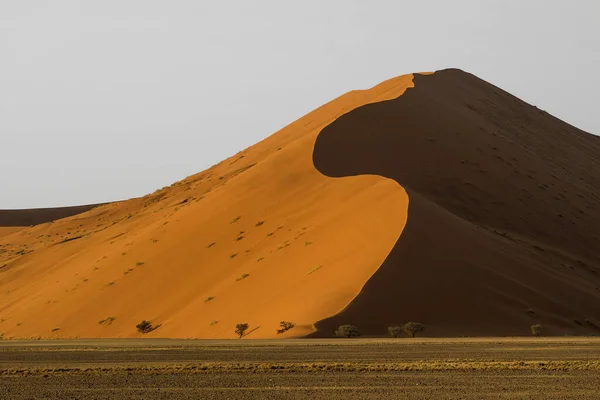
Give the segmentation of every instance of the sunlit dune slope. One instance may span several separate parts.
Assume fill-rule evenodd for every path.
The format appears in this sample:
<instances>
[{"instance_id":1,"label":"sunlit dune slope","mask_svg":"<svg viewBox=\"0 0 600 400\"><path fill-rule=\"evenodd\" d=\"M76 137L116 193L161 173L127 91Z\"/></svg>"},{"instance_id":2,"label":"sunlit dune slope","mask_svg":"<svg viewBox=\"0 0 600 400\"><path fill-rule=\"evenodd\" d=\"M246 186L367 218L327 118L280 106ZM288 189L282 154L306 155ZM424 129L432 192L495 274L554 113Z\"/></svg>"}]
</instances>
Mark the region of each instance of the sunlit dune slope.
<instances>
[{"instance_id":1,"label":"sunlit dune slope","mask_svg":"<svg viewBox=\"0 0 600 400\"><path fill-rule=\"evenodd\" d=\"M412 85L413 75L406 75L385 82L369 90L350 92L319 108L254 146L205 171L142 198L104 205L74 216L24 229L0 238L0 333L6 337L139 337L134 325L145 319L161 327L145 336L227 338L234 337L235 323L249 323L248 338L299 336L314 332L313 323L337 313L346 307L380 266L400 236L407 219L408 198L404 189L393 180L374 175L332 179L318 172L311 161L315 140L320 130L343 114L365 104L396 98ZM275 333L281 320L294 322L297 326L281 336Z\"/></svg>"},{"instance_id":2,"label":"sunlit dune slope","mask_svg":"<svg viewBox=\"0 0 600 400\"><path fill-rule=\"evenodd\" d=\"M344 311L316 324L320 335L327 335L341 323L357 324L365 334L381 334L389 324L415 320L427 325L426 334L433 336L528 335L532 324L543 324L543 335L600 334L600 138L581 131L522 101L494 86L460 70L444 70L428 76L415 76L414 87L397 99L363 106L343 116L322 130L315 144L314 163L318 170L331 177L344 177L373 173L395 180L405 188L410 198L407 224L399 240L381 267Z\"/></svg>"},{"instance_id":3,"label":"sunlit dune slope","mask_svg":"<svg viewBox=\"0 0 600 400\"><path fill-rule=\"evenodd\" d=\"M12 227L6 226L8 227L0 226L0 237L6 236L13 233L18 231L24 228L25 227L17 226Z\"/></svg>"}]
</instances>

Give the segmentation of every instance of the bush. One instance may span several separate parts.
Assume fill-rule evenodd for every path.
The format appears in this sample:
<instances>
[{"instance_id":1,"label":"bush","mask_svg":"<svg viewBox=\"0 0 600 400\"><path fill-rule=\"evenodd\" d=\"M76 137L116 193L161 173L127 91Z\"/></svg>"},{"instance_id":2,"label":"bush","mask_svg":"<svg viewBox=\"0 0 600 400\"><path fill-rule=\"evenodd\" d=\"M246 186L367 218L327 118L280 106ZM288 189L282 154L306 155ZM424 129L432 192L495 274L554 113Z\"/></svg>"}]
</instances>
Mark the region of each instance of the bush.
<instances>
[{"instance_id":1,"label":"bush","mask_svg":"<svg viewBox=\"0 0 600 400\"><path fill-rule=\"evenodd\" d=\"M537 336L536 337L541 335L541 332L543 328L543 325L537 324L533 324L535 325L531 325L531 332L533 336Z\"/></svg>"},{"instance_id":2,"label":"bush","mask_svg":"<svg viewBox=\"0 0 600 400\"><path fill-rule=\"evenodd\" d=\"M286 321L281 321L279 325L280 325L280 329L277 330L277 334L281 334L291 329L295 326L294 323Z\"/></svg>"},{"instance_id":3,"label":"bush","mask_svg":"<svg viewBox=\"0 0 600 400\"><path fill-rule=\"evenodd\" d=\"M151 321L143 320L142 322L136 325L137 331L143 334L149 333L155 329L155 327L149 322Z\"/></svg>"},{"instance_id":4,"label":"bush","mask_svg":"<svg viewBox=\"0 0 600 400\"><path fill-rule=\"evenodd\" d=\"M395 325L393 325L388 327L388 333L395 338L399 337L402 333L403 331L403 327Z\"/></svg>"},{"instance_id":5,"label":"bush","mask_svg":"<svg viewBox=\"0 0 600 400\"><path fill-rule=\"evenodd\" d=\"M357 327L353 325L342 325L335 331L335 335L339 337L344 337L349 338L356 337L361 335Z\"/></svg>"},{"instance_id":6,"label":"bush","mask_svg":"<svg viewBox=\"0 0 600 400\"><path fill-rule=\"evenodd\" d=\"M240 340L242 338L249 327L249 324L245 323L238 323L240 324L236 324L235 331L235 333L239 336Z\"/></svg>"},{"instance_id":7,"label":"bush","mask_svg":"<svg viewBox=\"0 0 600 400\"><path fill-rule=\"evenodd\" d=\"M422 333L425 329L425 325L422 324L417 322L406 322L408 323L404 324L402 328L405 333L409 336L413 338L415 337L417 333Z\"/></svg>"}]
</instances>

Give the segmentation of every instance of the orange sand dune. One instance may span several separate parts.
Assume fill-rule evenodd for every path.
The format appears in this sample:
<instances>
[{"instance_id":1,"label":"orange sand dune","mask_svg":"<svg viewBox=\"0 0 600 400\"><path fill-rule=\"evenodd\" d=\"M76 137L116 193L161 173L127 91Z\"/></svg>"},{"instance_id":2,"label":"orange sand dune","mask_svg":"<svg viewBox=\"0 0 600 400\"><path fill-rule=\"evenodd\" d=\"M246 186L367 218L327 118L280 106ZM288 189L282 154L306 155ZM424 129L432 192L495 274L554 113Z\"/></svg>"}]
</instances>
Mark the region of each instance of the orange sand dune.
<instances>
[{"instance_id":1,"label":"orange sand dune","mask_svg":"<svg viewBox=\"0 0 600 400\"><path fill-rule=\"evenodd\" d=\"M527 335L531 324L542 324L547 335L600 333L600 139L579 130L461 70L446 70L430 74L405 75L385 82L369 90L350 92L319 108L256 145L203 172L144 197L98 207L60 220L22 229L0 238L0 331L5 337L139 337L134 326L144 318L161 327L146 336L232 338L235 323L250 323L249 338L304 336L330 336L338 324L353 323L366 335L385 335L387 325L414 320L424 323L430 336ZM297 326L281 336L275 333L280 320L293 321Z\"/></svg>"},{"instance_id":2,"label":"orange sand dune","mask_svg":"<svg viewBox=\"0 0 600 400\"><path fill-rule=\"evenodd\" d=\"M0 241L0 332L6 337L122 337L138 336L134 326L144 318L161 327L147 336L174 337L234 337L233 326L243 321L250 324L249 338L275 337L280 320L293 321L297 326L283 336L300 336L314 331L314 322L340 312L357 294L381 264L399 237L406 222L408 201L405 191L394 181L376 176L331 179L319 173L312 164L312 153L317 135L321 129L344 113L364 104L395 98L412 86L412 74L384 82L370 90L350 92L319 108L258 144L203 172L142 198L98 207L82 214L22 230Z\"/></svg>"}]
</instances>

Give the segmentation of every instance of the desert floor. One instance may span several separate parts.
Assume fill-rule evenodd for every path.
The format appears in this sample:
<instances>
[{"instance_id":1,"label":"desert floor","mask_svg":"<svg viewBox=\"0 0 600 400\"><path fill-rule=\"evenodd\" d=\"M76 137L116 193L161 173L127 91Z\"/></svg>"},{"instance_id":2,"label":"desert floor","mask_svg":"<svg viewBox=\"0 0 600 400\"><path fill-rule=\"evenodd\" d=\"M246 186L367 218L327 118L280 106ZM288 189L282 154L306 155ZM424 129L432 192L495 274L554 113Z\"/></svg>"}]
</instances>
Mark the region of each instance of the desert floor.
<instances>
[{"instance_id":1,"label":"desert floor","mask_svg":"<svg viewBox=\"0 0 600 400\"><path fill-rule=\"evenodd\" d=\"M600 338L488 338L418 339L257 340L184 340L150 339L51 341L0 341L0 398L5 399L258 399L331 399L354 398L368 399L391 398L417 399L597 399L600 395Z\"/></svg>"}]
</instances>

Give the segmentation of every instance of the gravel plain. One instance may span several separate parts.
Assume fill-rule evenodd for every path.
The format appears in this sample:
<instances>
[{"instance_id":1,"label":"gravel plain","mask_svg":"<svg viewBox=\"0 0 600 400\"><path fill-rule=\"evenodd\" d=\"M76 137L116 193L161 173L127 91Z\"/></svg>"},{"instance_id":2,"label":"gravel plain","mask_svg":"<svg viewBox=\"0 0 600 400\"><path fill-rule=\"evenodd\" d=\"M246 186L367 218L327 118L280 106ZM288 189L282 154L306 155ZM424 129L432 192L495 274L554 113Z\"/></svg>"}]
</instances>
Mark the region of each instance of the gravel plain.
<instances>
[{"instance_id":1,"label":"gravel plain","mask_svg":"<svg viewBox=\"0 0 600 400\"><path fill-rule=\"evenodd\" d=\"M600 399L600 338L594 338L503 338L499 339L295 340L265 341L145 340L4 341L0 341L0 399L343 399Z\"/></svg>"}]
</instances>

